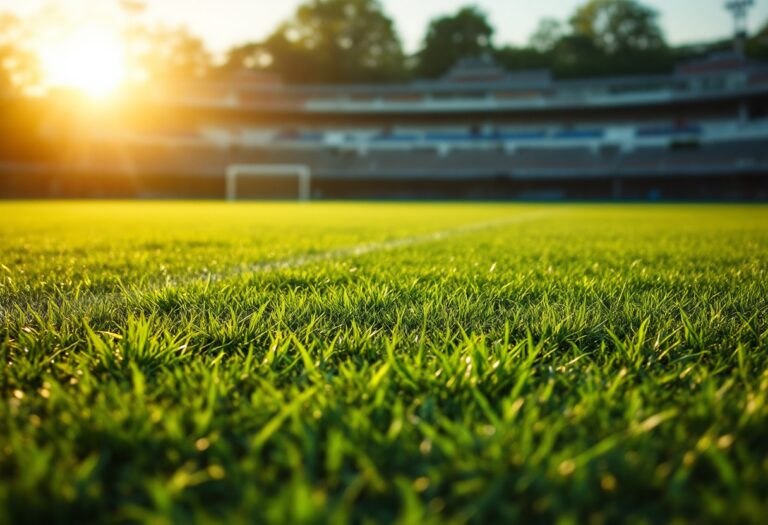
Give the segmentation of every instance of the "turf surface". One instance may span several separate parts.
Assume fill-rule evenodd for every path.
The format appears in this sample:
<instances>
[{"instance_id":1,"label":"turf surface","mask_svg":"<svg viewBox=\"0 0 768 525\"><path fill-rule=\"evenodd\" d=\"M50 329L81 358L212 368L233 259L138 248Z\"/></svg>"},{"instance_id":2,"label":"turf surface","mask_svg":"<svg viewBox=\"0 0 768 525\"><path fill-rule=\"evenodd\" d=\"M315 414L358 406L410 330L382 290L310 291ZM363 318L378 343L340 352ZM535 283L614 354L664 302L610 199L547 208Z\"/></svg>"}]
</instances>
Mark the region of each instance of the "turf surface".
<instances>
[{"instance_id":1,"label":"turf surface","mask_svg":"<svg viewBox=\"0 0 768 525\"><path fill-rule=\"evenodd\" d=\"M229 522L584 523L763 522L768 512L768 208L715 206L574 206L371 204L71 203L0 203L0 394L0 522Z\"/></svg>"}]
</instances>

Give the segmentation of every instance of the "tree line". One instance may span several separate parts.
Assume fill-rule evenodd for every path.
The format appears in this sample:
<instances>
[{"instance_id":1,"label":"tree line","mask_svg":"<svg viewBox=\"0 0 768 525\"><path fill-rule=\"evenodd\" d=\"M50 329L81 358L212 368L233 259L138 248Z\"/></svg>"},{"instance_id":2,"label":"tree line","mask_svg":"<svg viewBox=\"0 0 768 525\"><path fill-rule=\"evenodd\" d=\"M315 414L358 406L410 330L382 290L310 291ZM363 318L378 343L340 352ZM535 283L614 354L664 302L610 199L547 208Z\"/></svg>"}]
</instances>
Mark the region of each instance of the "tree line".
<instances>
[{"instance_id":1,"label":"tree line","mask_svg":"<svg viewBox=\"0 0 768 525\"><path fill-rule=\"evenodd\" d=\"M494 38L495 30L486 13L474 6L468 6L430 21L419 51L409 56L404 51L393 20L386 14L379 0L309 0L299 6L292 17L281 24L265 39L236 46L229 50L223 63L215 64L201 39L183 29L133 27L127 30L127 40L142 43L131 48L142 50L133 57L141 65L144 77L156 82L221 77L244 70L274 73L288 83L381 83L440 78L461 58L489 57L508 70L550 69L556 78L565 78L664 73L672 71L675 63L714 51L730 49L732 43L728 40L676 47L669 45L659 23L657 11L636 0L585 0L567 20L543 19L525 46L497 45ZM16 44L21 38L23 24L18 18L0 14L0 88L33 82L36 77L34 56ZM748 42L747 54L755 59L768 59L768 26L767 22ZM133 9L141 9L141 1L124 2Z\"/></svg>"},{"instance_id":2,"label":"tree line","mask_svg":"<svg viewBox=\"0 0 768 525\"><path fill-rule=\"evenodd\" d=\"M671 72L676 63L715 51L731 49L732 44L729 40L686 46L670 47L659 24L658 12L636 0L587 0L566 20L542 19L526 46L495 45L495 30L486 13L474 6L462 7L454 13L433 19L427 27L420 50L411 57L404 53L393 22L386 14L378 0L309 0L299 8L293 17L281 25L265 40L241 45L230 50L222 70L229 71L252 69L274 72L290 83L310 83L396 82L416 78L440 78L461 58L490 57L507 70L550 69L556 78L564 78L663 73ZM768 59L768 21L761 31L750 39L747 51L754 58Z\"/></svg>"}]
</instances>

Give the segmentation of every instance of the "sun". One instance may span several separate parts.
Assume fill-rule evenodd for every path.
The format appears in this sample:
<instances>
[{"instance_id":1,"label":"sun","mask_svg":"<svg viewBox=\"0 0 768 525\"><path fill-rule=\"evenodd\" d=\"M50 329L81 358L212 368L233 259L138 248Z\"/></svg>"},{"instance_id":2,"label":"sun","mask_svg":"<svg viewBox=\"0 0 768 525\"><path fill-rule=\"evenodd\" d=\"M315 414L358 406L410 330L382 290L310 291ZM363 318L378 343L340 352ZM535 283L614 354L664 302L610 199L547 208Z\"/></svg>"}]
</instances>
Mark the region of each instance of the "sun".
<instances>
[{"instance_id":1,"label":"sun","mask_svg":"<svg viewBox=\"0 0 768 525\"><path fill-rule=\"evenodd\" d=\"M40 57L45 83L50 87L62 87L75 89L94 97L104 97L114 92L126 79L126 64L124 43L118 34L103 27L94 25L78 27L47 43L40 51Z\"/></svg>"}]
</instances>

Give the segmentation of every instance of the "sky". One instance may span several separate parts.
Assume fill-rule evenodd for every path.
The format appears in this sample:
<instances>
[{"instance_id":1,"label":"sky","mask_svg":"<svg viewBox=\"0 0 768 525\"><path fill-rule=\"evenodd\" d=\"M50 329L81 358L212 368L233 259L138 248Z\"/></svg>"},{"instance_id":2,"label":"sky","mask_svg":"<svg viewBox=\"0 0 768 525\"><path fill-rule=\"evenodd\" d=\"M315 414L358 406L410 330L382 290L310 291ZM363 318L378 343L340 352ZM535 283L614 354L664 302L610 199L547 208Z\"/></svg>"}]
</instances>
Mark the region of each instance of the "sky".
<instances>
[{"instance_id":1,"label":"sky","mask_svg":"<svg viewBox=\"0 0 768 525\"><path fill-rule=\"evenodd\" d=\"M233 45L261 39L267 35L282 21L290 17L302 0L146 0L148 7L139 20L148 23L158 22L171 26L183 25L204 39L209 49L219 55ZM475 4L488 13L497 31L495 41L497 45L525 43L542 17L566 19L583 0L380 0L386 12L394 19L406 51L417 51L429 19L455 10L464 4ZM660 14L660 21L671 43L693 42L728 36L732 31L732 20L723 7L725 0L642 0L645 4L656 8ZM0 11L10 11L23 15L35 14L46 4L54 4L58 7L80 15L104 10L105 6L116 5L119 0L0 0ZM750 14L750 27L753 31L768 19L768 0L755 0L755 5Z\"/></svg>"}]
</instances>

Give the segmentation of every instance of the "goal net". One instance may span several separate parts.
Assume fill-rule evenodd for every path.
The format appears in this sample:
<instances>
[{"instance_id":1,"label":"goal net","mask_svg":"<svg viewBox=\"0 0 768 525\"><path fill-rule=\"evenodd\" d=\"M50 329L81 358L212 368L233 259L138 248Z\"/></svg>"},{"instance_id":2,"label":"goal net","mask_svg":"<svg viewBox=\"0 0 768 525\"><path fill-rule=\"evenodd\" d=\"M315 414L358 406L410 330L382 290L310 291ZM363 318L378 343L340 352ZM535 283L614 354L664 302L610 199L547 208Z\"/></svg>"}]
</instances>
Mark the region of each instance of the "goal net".
<instances>
[{"instance_id":1,"label":"goal net","mask_svg":"<svg viewBox=\"0 0 768 525\"><path fill-rule=\"evenodd\" d=\"M298 198L301 202L310 200L311 182L311 171L309 167L305 165L277 165L255 164L238 164L229 166L226 171L226 196L227 200L233 201L238 198L238 184L240 180L246 177L250 178L255 177L266 179L270 179L274 177L281 177L293 178L298 181Z\"/></svg>"}]
</instances>

